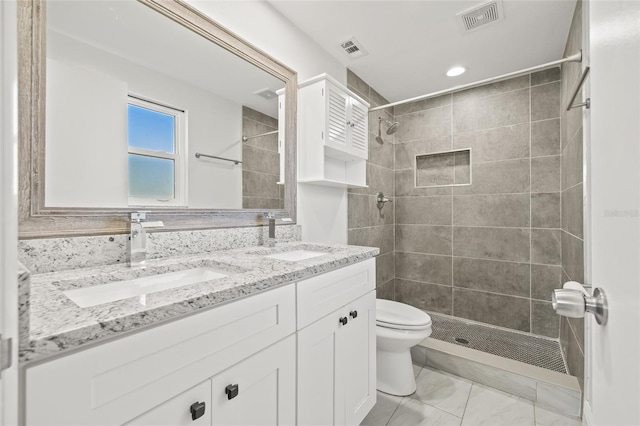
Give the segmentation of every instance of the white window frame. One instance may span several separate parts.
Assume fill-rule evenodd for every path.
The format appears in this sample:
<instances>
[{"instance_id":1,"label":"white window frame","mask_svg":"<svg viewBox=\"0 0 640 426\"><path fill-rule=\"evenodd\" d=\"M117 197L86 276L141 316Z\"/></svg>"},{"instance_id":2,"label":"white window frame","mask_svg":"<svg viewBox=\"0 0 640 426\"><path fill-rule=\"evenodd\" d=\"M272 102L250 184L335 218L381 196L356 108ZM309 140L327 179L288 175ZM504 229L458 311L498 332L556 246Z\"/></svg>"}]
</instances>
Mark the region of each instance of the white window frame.
<instances>
[{"instance_id":1,"label":"white window frame","mask_svg":"<svg viewBox=\"0 0 640 426\"><path fill-rule=\"evenodd\" d=\"M174 198L170 199L159 199L128 196L128 202L129 206L165 206L177 207L175 206L187 207L188 203L187 196L187 127L186 123L187 119L187 115L186 111L176 108L171 107L130 94L128 97L128 105L132 105L175 117L174 118L174 153L136 148L128 146L128 155L132 154L155 158L170 159L174 161Z\"/></svg>"}]
</instances>

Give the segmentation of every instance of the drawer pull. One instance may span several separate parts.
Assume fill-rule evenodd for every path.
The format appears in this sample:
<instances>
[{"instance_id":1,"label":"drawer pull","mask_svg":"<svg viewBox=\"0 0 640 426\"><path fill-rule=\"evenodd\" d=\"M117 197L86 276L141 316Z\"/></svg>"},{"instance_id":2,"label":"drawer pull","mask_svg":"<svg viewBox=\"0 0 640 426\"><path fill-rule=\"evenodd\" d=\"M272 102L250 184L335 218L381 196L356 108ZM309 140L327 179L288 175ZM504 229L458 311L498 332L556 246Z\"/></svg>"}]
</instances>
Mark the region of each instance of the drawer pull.
<instances>
[{"instance_id":1,"label":"drawer pull","mask_svg":"<svg viewBox=\"0 0 640 426\"><path fill-rule=\"evenodd\" d=\"M190 406L190 410L192 418L193 421L197 420L205 414L205 402L196 402Z\"/></svg>"},{"instance_id":2,"label":"drawer pull","mask_svg":"<svg viewBox=\"0 0 640 426\"><path fill-rule=\"evenodd\" d=\"M352 311L350 312L350 316L354 319L358 316L357 310Z\"/></svg>"},{"instance_id":3,"label":"drawer pull","mask_svg":"<svg viewBox=\"0 0 640 426\"><path fill-rule=\"evenodd\" d=\"M343 326L347 324L348 322L348 318L346 317L341 317L339 320L339 321Z\"/></svg>"},{"instance_id":4,"label":"drawer pull","mask_svg":"<svg viewBox=\"0 0 640 426\"><path fill-rule=\"evenodd\" d=\"M228 400L230 400L234 398L238 395L239 391L239 387L238 384L231 384L233 385L228 385L225 389L226 395L227 393Z\"/></svg>"}]
</instances>

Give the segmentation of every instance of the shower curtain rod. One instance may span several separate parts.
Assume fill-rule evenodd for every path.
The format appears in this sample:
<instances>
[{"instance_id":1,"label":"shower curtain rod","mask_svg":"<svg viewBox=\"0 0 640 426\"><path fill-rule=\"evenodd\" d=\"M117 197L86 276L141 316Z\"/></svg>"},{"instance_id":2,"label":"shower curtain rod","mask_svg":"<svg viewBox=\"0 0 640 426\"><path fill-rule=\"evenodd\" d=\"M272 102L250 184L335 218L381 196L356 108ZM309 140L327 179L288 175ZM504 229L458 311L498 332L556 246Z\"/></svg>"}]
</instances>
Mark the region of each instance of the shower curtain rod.
<instances>
[{"instance_id":1,"label":"shower curtain rod","mask_svg":"<svg viewBox=\"0 0 640 426\"><path fill-rule=\"evenodd\" d=\"M242 141L246 142L247 141L251 139L252 139L269 135L278 133L278 130L274 130L276 131L272 131L256 135L250 136L242 136Z\"/></svg>"},{"instance_id":2,"label":"shower curtain rod","mask_svg":"<svg viewBox=\"0 0 640 426\"><path fill-rule=\"evenodd\" d=\"M403 100L390 103L372 108L368 109L371 112L387 108L402 104L426 99L450 93L452 93L498 81L530 73L536 71L555 66L568 62L582 62L582 51L580 51L562 59L536 66L505 74L482 80L431 93Z\"/></svg>"}]
</instances>

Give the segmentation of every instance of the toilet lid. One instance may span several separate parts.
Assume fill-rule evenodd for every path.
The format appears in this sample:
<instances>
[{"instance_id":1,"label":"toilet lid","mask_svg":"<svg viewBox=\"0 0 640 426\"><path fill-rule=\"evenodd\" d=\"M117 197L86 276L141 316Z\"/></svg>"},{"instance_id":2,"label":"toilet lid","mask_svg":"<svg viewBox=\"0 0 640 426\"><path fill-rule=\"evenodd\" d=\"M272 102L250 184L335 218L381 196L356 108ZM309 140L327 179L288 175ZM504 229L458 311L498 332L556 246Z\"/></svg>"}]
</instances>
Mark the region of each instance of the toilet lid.
<instances>
[{"instance_id":1,"label":"toilet lid","mask_svg":"<svg viewBox=\"0 0 640 426\"><path fill-rule=\"evenodd\" d=\"M386 324L391 328L397 328L391 326L406 326L410 328L423 328L431 324L431 319L429 315L421 310L409 305L393 301L381 299L376 299L376 322L383 326Z\"/></svg>"}]
</instances>

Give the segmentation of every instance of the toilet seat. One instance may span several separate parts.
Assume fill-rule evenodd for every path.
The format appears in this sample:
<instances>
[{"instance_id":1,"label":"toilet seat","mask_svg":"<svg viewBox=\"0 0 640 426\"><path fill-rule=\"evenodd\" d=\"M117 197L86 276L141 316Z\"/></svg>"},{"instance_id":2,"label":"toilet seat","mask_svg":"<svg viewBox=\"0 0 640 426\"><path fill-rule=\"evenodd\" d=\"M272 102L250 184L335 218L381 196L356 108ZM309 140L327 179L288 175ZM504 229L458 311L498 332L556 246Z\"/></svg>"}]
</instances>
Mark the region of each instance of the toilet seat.
<instances>
[{"instance_id":1,"label":"toilet seat","mask_svg":"<svg viewBox=\"0 0 640 426\"><path fill-rule=\"evenodd\" d=\"M376 299L376 325L382 327L403 330L424 330L431 328L431 319L428 314L412 306L397 302L381 299Z\"/></svg>"}]
</instances>

